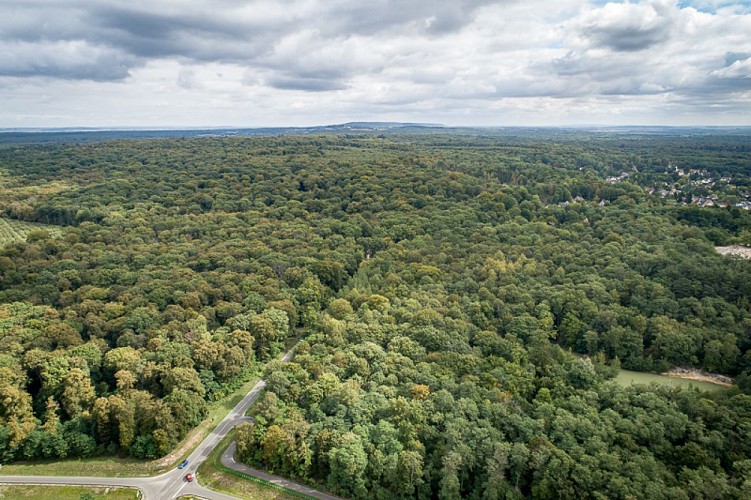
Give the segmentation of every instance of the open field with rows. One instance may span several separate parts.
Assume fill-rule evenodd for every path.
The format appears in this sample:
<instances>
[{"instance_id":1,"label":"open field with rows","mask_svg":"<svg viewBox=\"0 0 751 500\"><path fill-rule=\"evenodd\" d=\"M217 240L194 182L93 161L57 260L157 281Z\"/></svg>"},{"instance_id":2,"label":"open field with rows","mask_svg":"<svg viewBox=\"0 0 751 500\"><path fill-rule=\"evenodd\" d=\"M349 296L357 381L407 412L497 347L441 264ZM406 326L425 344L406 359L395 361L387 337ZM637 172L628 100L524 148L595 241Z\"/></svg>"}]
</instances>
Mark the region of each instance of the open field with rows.
<instances>
[{"instance_id":1,"label":"open field with rows","mask_svg":"<svg viewBox=\"0 0 751 500\"><path fill-rule=\"evenodd\" d=\"M36 231L46 231L53 236L57 236L62 232L62 228L57 226L0 218L0 247L13 243L21 241L26 241L28 234Z\"/></svg>"}]
</instances>

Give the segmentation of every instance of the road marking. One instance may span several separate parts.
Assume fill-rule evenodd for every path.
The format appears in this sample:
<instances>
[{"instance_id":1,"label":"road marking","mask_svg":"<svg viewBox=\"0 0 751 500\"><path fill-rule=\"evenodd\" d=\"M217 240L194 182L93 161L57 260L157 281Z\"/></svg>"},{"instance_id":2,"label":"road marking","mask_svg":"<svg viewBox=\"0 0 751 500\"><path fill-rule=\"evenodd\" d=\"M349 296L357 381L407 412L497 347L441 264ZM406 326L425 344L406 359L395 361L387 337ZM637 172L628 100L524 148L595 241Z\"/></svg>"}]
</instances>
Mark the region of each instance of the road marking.
<instances>
[{"instance_id":1,"label":"road marking","mask_svg":"<svg viewBox=\"0 0 751 500\"><path fill-rule=\"evenodd\" d=\"M173 498L177 498L179 495L180 491L186 487L189 483L187 480L184 480L184 484L176 491L172 497Z\"/></svg>"}]
</instances>

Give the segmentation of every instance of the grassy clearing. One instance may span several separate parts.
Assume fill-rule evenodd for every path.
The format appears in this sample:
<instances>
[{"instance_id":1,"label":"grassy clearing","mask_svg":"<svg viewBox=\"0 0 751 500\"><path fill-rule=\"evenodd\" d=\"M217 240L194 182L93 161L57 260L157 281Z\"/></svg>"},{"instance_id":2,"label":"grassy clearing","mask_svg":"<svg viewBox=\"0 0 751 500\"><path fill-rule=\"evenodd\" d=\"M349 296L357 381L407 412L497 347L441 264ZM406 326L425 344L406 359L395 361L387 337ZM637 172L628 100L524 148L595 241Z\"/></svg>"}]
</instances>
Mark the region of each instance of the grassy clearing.
<instances>
[{"instance_id":1,"label":"grassy clearing","mask_svg":"<svg viewBox=\"0 0 751 500\"><path fill-rule=\"evenodd\" d=\"M159 474L174 467L187 457L190 453L230 411L258 381L259 377L254 376L227 397L213 404L209 414L205 420L188 434L172 453L160 459L148 461L131 458L105 457L98 457L87 459L22 462L4 464L0 471L0 475L41 475L74 476L127 477L146 477Z\"/></svg>"},{"instance_id":2,"label":"grassy clearing","mask_svg":"<svg viewBox=\"0 0 751 500\"><path fill-rule=\"evenodd\" d=\"M695 387L702 391L718 391L727 389L720 385L707 382L684 379L663 375L632 371L622 369L614 379L619 385L626 386L636 384L649 384L653 382L660 384L686 388L691 387Z\"/></svg>"},{"instance_id":3,"label":"grassy clearing","mask_svg":"<svg viewBox=\"0 0 751 500\"><path fill-rule=\"evenodd\" d=\"M0 499L13 499L46 500L52 499L59 500L80 500L83 498L88 498L92 500L104 499L109 500L133 500L139 498L137 489L127 488L76 486L19 485L0 485Z\"/></svg>"},{"instance_id":4,"label":"grassy clearing","mask_svg":"<svg viewBox=\"0 0 751 500\"><path fill-rule=\"evenodd\" d=\"M125 477L143 477L154 475L156 470L152 462L129 458L107 457L97 457L88 459L21 462L6 464L0 469L0 475L28 475L71 476Z\"/></svg>"},{"instance_id":5,"label":"grassy clearing","mask_svg":"<svg viewBox=\"0 0 751 500\"><path fill-rule=\"evenodd\" d=\"M59 236L62 232L62 228L57 226L35 223L21 221L10 219L0 218L0 247L13 243L26 241L27 236L31 231L44 230L52 236Z\"/></svg>"},{"instance_id":6,"label":"grassy clearing","mask_svg":"<svg viewBox=\"0 0 751 500\"><path fill-rule=\"evenodd\" d=\"M207 488L242 498L257 500L299 500L300 496L294 496L274 488L265 486L261 483L243 478L234 474L219 470L216 466L221 466L221 455L234 439L235 432L233 429L214 449L197 471L201 485Z\"/></svg>"}]
</instances>

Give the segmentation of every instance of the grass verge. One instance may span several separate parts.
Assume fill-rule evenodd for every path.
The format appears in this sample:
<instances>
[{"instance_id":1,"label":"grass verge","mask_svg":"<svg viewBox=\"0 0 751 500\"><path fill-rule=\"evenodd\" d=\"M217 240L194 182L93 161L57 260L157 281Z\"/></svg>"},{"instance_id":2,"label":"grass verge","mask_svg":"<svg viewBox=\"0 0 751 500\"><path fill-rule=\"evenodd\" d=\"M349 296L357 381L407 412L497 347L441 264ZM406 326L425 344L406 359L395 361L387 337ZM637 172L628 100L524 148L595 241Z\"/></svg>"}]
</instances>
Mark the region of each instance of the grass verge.
<instances>
[{"instance_id":1,"label":"grass verge","mask_svg":"<svg viewBox=\"0 0 751 500\"><path fill-rule=\"evenodd\" d=\"M134 500L138 498L138 491L135 489L127 488L76 486L34 485L0 485L0 498L15 499L40 500L47 500L51 499L60 500L80 500L84 499L93 500L103 499L110 500Z\"/></svg>"},{"instance_id":2,"label":"grass verge","mask_svg":"<svg viewBox=\"0 0 751 500\"><path fill-rule=\"evenodd\" d=\"M235 433L234 428L215 448L199 468L198 475L201 485L207 488L243 498L258 500L296 500L302 498L309 499L309 497L226 467L221 464L221 456L234 439Z\"/></svg>"}]
</instances>

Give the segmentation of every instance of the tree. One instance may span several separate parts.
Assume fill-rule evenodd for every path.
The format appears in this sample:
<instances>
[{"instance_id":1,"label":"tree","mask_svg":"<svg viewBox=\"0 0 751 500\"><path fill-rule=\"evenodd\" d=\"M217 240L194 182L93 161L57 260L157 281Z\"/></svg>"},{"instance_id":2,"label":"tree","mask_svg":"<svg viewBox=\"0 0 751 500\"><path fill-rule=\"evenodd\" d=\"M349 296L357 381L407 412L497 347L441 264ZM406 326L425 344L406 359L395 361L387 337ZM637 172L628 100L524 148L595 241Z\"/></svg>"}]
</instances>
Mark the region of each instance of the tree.
<instances>
[{"instance_id":1,"label":"tree","mask_svg":"<svg viewBox=\"0 0 751 500\"><path fill-rule=\"evenodd\" d=\"M330 466L329 483L333 489L339 490L343 493L363 498L367 496L366 481L364 475L368 460L360 437L353 433L349 432L342 436L340 443L329 451L328 455Z\"/></svg>"},{"instance_id":2,"label":"tree","mask_svg":"<svg viewBox=\"0 0 751 500\"><path fill-rule=\"evenodd\" d=\"M60 406L53 397L49 397L46 403L44 424L42 425L42 429L47 433L53 435L57 434L60 423L59 412Z\"/></svg>"},{"instance_id":3,"label":"tree","mask_svg":"<svg viewBox=\"0 0 751 500\"><path fill-rule=\"evenodd\" d=\"M187 391L192 391L201 396L205 395L205 390L202 385L197 372L191 368L176 367L167 371L162 381L165 390L168 394L176 389Z\"/></svg>"},{"instance_id":4,"label":"tree","mask_svg":"<svg viewBox=\"0 0 751 500\"><path fill-rule=\"evenodd\" d=\"M452 451L444 456L442 462L443 466L441 470L441 478L439 482L439 487L438 498L443 500L461 498L461 485L459 480L458 473L462 465L462 458L459 453Z\"/></svg>"},{"instance_id":5,"label":"tree","mask_svg":"<svg viewBox=\"0 0 751 500\"><path fill-rule=\"evenodd\" d=\"M30 434L34 430L36 423L31 404L31 396L25 391L20 388L21 381L18 373L6 367L0 367L0 399L3 403L0 407L0 425L7 429L8 442L7 446L12 449L18 447Z\"/></svg>"},{"instance_id":6,"label":"tree","mask_svg":"<svg viewBox=\"0 0 751 500\"><path fill-rule=\"evenodd\" d=\"M343 298L337 298L330 303L328 307L329 313L335 318L339 320L343 319L348 315L353 313L353 309L349 301Z\"/></svg>"},{"instance_id":7,"label":"tree","mask_svg":"<svg viewBox=\"0 0 751 500\"><path fill-rule=\"evenodd\" d=\"M72 420L80 416L88 417L90 411L95 399L95 391L88 374L79 368L73 368L66 379L61 401L63 409Z\"/></svg>"}]
</instances>

